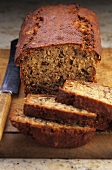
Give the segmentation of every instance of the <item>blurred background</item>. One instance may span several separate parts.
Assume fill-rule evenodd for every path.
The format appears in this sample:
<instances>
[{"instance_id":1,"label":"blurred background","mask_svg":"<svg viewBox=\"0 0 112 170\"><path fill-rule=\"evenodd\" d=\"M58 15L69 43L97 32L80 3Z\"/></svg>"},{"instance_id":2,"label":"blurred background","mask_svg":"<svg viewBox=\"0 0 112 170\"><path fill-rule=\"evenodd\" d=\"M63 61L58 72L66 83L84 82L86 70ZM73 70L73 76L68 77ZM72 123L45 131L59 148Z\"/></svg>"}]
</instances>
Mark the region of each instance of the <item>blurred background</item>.
<instances>
[{"instance_id":1,"label":"blurred background","mask_svg":"<svg viewBox=\"0 0 112 170\"><path fill-rule=\"evenodd\" d=\"M25 17L30 11L34 10L40 6L53 4L64 3L68 4L69 3L77 3L81 5L83 7L87 7L93 10L98 16L101 34L101 39L102 47L108 48L106 47L112 47L112 0L92 0L94 1L88 0L52 0L27 0L1 0L0 3L0 48L10 48L10 41L13 39L18 37L21 25Z\"/></svg>"}]
</instances>

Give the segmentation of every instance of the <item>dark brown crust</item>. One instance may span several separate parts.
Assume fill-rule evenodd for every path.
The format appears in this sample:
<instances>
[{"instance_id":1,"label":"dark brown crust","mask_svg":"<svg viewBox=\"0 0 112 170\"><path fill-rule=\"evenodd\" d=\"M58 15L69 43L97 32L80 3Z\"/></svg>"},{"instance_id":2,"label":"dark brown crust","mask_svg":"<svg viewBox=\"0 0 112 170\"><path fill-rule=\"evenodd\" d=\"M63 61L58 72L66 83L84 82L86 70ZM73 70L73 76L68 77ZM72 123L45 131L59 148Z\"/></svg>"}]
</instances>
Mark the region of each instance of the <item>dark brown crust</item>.
<instances>
[{"instance_id":1,"label":"dark brown crust","mask_svg":"<svg viewBox=\"0 0 112 170\"><path fill-rule=\"evenodd\" d=\"M90 113L84 115L82 112L77 112L79 113L72 112L68 110L65 111L60 109L52 108L48 108L47 106L43 106L38 104L31 104L30 101L30 96L34 96L38 97L38 95L31 95L29 94L26 99L24 106L24 114L28 116L50 120L56 121L60 123L74 125L72 124L76 124L82 126L87 126L94 127L94 123L96 119L96 114Z\"/></svg>"},{"instance_id":2,"label":"dark brown crust","mask_svg":"<svg viewBox=\"0 0 112 170\"><path fill-rule=\"evenodd\" d=\"M60 88L58 93L57 96L56 101L59 102L69 105L72 105L78 108L87 110L91 112L93 112L97 114L97 119L96 117L95 125L96 129L102 130L106 129L109 125L109 124L112 120L112 105L107 104L102 102L88 97L82 96L81 95L70 92L66 92L68 91L62 88Z\"/></svg>"},{"instance_id":3,"label":"dark brown crust","mask_svg":"<svg viewBox=\"0 0 112 170\"><path fill-rule=\"evenodd\" d=\"M20 113L17 114L14 114L10 119L13 126L17 128L19 131L25 135L29 135L33 138L40 144L52 147L63 148L67 147L68 148L74 147L78 147L83 145L87 143L91 140L95 133L95 129L93 128L84 127L84 128L68 126L61 125L56 123L56 125L52 121L52 126L47 124L47 123L43 125L40 123L32 123L24 118L28 117Z\"/></svg>"},{"instance_id":4,"label":"dark brown crust","mask_svg":"<svg viewBox=\"0 0 112 170\"><path fill-rule=\"evenodd\" d=\"M79 8L79 6L74 4L70 5L63 5L61 4L59 5L42 7L30 13L25 19L21 27L17 48L16 52L15 59L16 64L20 64L21 55L23 58L23 54L25 57L25 50L28 51L26 50L37 48L63 44L75 44L80 45L83 50L84 46L84 42L85 40L83 39L81 30L77 27L76 21L78 21L78 17L86 19L92 26L93 35L94 35L93 39L94 43L87 48L87 51L95 52L96 53L100 56L101 56L101 43L99 29L98 20L96 14L90 10L85 8ZM89 42L91 43L91 38L90 36ZM58 29L59 31L56 30Z\"/></svg>"},{"instance_id":5,"label":"dark brown crust","mask_svg":"<svg viewBox=\"0 0 112 170\"><path fill-rule=\"evenodd\" d=\"M78 13L79 16L86 19L87 20L92 24L92 28L94 33L94 39L95 41L93 51L96 51L100 57L101 55L101 51L102 53L101 46L100 31L98 21L97 15L93 12L92 11L87 9L88 8L80 8L79 12Z\"/></svg>"}]
</instances>

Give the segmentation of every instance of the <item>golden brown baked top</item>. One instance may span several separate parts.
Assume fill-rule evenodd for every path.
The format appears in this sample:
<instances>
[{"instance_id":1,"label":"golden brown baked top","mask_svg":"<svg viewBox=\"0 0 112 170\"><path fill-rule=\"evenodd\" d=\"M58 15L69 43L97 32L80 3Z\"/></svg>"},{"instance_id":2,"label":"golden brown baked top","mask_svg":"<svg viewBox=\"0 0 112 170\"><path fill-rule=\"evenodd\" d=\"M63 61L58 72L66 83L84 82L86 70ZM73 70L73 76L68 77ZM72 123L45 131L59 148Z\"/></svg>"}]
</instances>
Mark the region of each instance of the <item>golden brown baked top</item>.
<instances>
[{"instance_id":1,"label":"golden brown baked top","mask_svg":"<svg viewBox=\"0 0 112 170\"><path fill-rule=\"evenodd\" d=\"M96 53L100 56L101 54L101 46L99 29L98 20L96 14L90 10L86 8L81 8L77 5L73 4L68 5L64 5L60 4L61 5L48 6L42 7L30 13L25 19L21 27L16 53L15 60L18 65L19 61L19 60L23 54L26 50L30 53L32 48L37 48L55 45L66 44L73 44L80 45L81 50L85 49L89 51L92 51Z\"/></svg>"}]
</instances>

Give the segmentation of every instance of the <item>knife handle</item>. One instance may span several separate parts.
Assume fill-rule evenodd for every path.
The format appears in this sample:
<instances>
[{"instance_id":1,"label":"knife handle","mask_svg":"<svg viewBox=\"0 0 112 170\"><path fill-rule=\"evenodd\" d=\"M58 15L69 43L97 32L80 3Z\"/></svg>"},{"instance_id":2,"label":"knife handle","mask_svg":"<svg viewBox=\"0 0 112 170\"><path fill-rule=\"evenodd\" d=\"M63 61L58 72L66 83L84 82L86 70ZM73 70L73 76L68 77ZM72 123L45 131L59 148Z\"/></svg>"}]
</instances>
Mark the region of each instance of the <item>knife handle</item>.
<instances>
[{"instance_id":1,"label":"knife handle","mask_svg":"<svg viewBox=\"0 0 112 170\"><path fill-rule=\"evenodd\" d=\"M11 103L11 94L9 93L0 92L0 139L1 141L2 137L5 126L7 118Z\"/></svg>"}]
</instances>

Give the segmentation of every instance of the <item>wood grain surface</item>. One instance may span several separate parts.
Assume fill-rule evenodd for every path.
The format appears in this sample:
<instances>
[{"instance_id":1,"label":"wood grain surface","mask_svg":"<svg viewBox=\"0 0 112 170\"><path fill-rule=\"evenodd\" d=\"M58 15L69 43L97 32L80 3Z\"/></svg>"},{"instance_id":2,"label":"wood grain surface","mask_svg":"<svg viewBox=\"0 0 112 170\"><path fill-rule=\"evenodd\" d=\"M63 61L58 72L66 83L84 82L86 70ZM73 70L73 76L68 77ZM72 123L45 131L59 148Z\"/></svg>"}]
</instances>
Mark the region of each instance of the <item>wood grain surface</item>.
<instances>
[{"instance_id":1,"label":"wood grain surface","mask_svg":"<svg viewBox=\"0 0 112 170\"><path fill-rule=\"evenodd\" d=\"M27 136L25 136L19 133L16 128L12 127L8 116L7 122L3 136L2 141L0 141L0 158L79 158L77 159L84 158L106 158L104 159L112 158L112 131L100 132L96 132L96 134L90 142L83 146L78 148L65 149L59 148L59 149L47 147L37 144L36 141ZM103 49L102 54L102 61L97 66L97 83L105 85L112 87L112 50L111 48L109 49ZM20 87L19 94L15 95L12 96L12 101L10 109L9 116L14 113L16 109L22 109L25 97L23 90L21 85ZM8 60L9 54L9 50L7 49L3 49L1 50L0 51L0 86L1 86L5 72Z\"/></svg>"}]
</instances>

